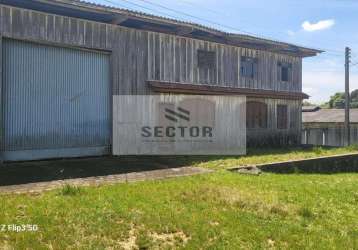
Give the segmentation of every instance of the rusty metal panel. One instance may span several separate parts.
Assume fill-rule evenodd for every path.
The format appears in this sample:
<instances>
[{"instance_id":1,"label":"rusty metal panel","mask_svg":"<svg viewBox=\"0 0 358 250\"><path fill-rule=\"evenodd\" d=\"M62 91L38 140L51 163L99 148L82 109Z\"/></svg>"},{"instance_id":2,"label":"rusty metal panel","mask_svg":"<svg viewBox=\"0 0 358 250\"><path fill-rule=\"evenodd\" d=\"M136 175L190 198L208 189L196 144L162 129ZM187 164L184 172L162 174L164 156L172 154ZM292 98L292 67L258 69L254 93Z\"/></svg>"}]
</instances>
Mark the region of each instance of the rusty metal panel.
<instances>
[{"instance_id":1,"label":"rusty metal panel","mask_svg":"<svg viewBox=\"0 0 358 250\"><path fill-rule=\"evenodd\" d=\"M44 45L14 40L3 40L2 58L3 62L3 118L4 134L3 149L6 161L6 155L11 155L8 160L14 160L26 158L44 158L74 156L79 156L97 153L102 154L109 150L111 131L111 92L109 75L110 71L109 55L90 51ZM73 153L72 149L77 149L77 154ZM59 156L58 151L64 152ZM94 150L97 146L98 150Z\"/></svg>"}]
</instances>

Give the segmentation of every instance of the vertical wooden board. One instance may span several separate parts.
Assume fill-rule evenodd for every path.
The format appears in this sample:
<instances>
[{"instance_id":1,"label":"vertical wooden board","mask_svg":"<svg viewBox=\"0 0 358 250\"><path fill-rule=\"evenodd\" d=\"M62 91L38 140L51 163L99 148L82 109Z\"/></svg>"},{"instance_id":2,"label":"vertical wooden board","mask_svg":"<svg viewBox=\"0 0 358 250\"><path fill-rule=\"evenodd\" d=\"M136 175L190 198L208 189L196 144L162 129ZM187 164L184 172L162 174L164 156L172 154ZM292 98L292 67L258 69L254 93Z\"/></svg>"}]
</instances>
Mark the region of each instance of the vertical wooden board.
<instances>
[{"instance_id":1,"label":"vertical wooden board","mask_svg":"<svg viewBox=\"0 0 358 250\"><path fill-rule=\"evenodd\" d=\"M222 59L221 63L222 73L221 75L222 79L221 79L223 87L224 86L226 86L227 82L227 74L226 70L227 60L227 55L226 46L222 46Z\"/></svg>"},{"instance_id":2,"label":"vertical wooden board","mask_svg":"<svg viewBox=\"0 0 358 250\"><path fill-rule=\"evenodd\" d=\"M169 71L169 77L170 81L174 81L176 72L176 64L175 66L176 61L175 59L176 55L175 46L176 42L176 38L177 37L168 35L170 43L169 41L169 60L168 60L170 64Z\"/></svg>"},{"instance_id":3,"label":"vertical wooden board","mask_svg":"<svg viewBox=\"0 0 358 250\"><path fill-rule=\"evenodd\" d=\"M267 66L268 64L267 71L267 76L266 74L268 82L267 85L268 85L268 89L274 89L275 83L275 79L273 79L273 67L275 63L273 60L273 63L269 63L272 59L272 53L269 53L267 56Z\"/></svg>"},{"instance_id":4,"label":"vertical wooden board","mask_svg":"<svg viewBox=\"0 0 358 250\"><path fill-rule=\"evenodd\" d=\"M107 26L109 25L104 24L100 24L99 27L99 48L108 48L107 45Z\"/></svg>"},{"instance_id":5,"label":"vertical wooden board","mask_svg":"<svg viewBox=\"0 0 358 250\"><path fill-rule=\"evenodd\" d=\"M170 36L169 36L165 34L164 37L165 41L164 43L165 53L164 60L163 62L165 71L164 72L164 80L166 81L170 81L171 67L171 63L172 57L171 59L171 54L170 45L171 47L170 40Z\"/></svg>"},{"instance_id":6,"label":"vertical wooden board","mask_svg":"<svg viewBox=\"0 0 358 250\"><path fill-rule=\"evenodd\" d=\"M301 92L302 90L302 58L299 58L299 67L297 71L298 71L298 87L299 85L298 91Z\"/></svg>"},{"instance_id":7,"label":"vertical wooden board","mask_svg":"<svg viewBox=\"0 0 358 250\"><path fill-rule=\"evenodd\" d=\"M24 12L19 9L12 9L11 16L11 22L13 27L12 32L13 35L16 36L21 36L22 32L23 34L23 30L22 12Z\"/></svg>"},{"instance_id":8,"label":"vertical wooden board","mask_svg":"<svg viewBox=\"0 0 358 250\"><path fill-rule=\"evenodd\" d=\"M63 21L63 17L57 16L55 16L54 22L55 22L54 26L55 42L59 43L60 41L61 43L62 37L61 38L62 34L61 30L62 32ZM87 23L88 25L88 22Z\"/></svg>"},{"instance_id":9,"label":"vertical wooden board","mask_svg":"<svg viewBox=\"0 0 358 250\"><path fill-rule=\"evenodd\" d=\"M262 70L262 87L265 89L269 89L269 85L268 87L269 81L268 70L267 55L268 57L267 53L262 53L262 60L263 65L261 66Z\"/></svg>"},{"instance_id":10,"label":"vertical wooden board","mask_svg":"<svg viewBox=\"0 0 358 250\"><path fill-rule=\"evenodd\" d=\"M193 49L192 54L193 52L193 82L195 83L199 83L199 73L198 61L198 57L197 52L200 47L200 41L193 41Z\"/></svg>"},{"instance_id":11,"label":"vertical wooden board","mask_svg":"<svg viewBox=\"0 0 358 250\"><path fill-rule=\"evenodd\" d=\"M153 80L153 66L152 62L153 56L153 44L152 42L153 36L152 32L149 32L148 35L147 45L148 57L147 56L148 64L148 70L147 79L149 80Z\"/></svg>"},{"instance_id":12,"label":"vertical wooden board","mask_svg":"<svg viewBox=\"0 0 358 250\"><path fill-rule=\"evenodd\" d=\"M101 24L94 22L93 25L93 34L92 38L93 42L92 43L93 47L98 48L102 47L101 46Z\"/></svg>"},{"instance_id":13,"label":"vertical wooden board","mask_svg":"<svg viewBox=\"0 0 358 250\"><path fill-rule=\"evenodd\" d=\"M141 94L140 95L149 93L149 89L146 83L148 72L148 52L147 47L148 39L148 32L137 32L140 33L139 40L140 38L140 53L141 57L139 59L137 77L137 94Z\"/></svg>"},{"instance_id":14,"label":"vertical wooden board","mask_svg":"<svg viewBox=\"0 0 358 250\"><path fill-rule=\"evenodd\" d=\"M163 34L159 34L160 40L160 71L160 80L165 80L165 64L164 66L165 58L165 38Z\"/></svg>"},{"instance_id":15,"label":"vertical wooden board","mask_svg":"<svg viewBox=\"0 0 358 250\"><path fill-rule=\"evenodd\" d=\"M106 39L105 48L108 50L112 50L113 46L113 42L111 41L113 41L114 29L117 27L113 25L106 25L105 28Z\"/></svg>"},{"instance_id":16,"label":"vertical wooden board","mask_svg":"<svg viewBox=\"0 0 358 250\"><path fill-rule=\"evenodd\" d=\"M36 24L38 27L39 36L37 37L42 40L46 40L47 35L46 22L46 15L42 13L39 13L37 17L37 21Z\"/></svg>"},{"instance_id":17,"label":"vertical wooden board","mask_svg":"<svg viewBox=\"0 0 358 250\"><path fill-rule=\"evenodd\" d=\"M178 50L179 42L178 37L174 36L171 36L171 48L170 48L172 56L171 55L171 60L170 60L172 64L171 69L172 67L171 75L170 77L171 81L177 82L176 78L177 79L179 80L179 74L180 74L178 66L179 66L179 55Z\"/></svg>"},{"instance_id":18,"label":"vertical wooden board","mask_svg":"<svg viewBox=\"0 0 358 250\"><path fill-rule=\"evenodd\" d=\"M0 25L2 26L2 31L3 35L11 36L10 35L12 34L12 30L11 15L12 8L6 7L2 7L1 10L1 15L2 17Z\"/></svg>"},{"instance_id":19,"label":"vertical wooden board","mask_svg":"<svg viewBox=\"0 0 358 250\"><path fill-rule=\"evenodd\" d=\"M33 25L32 12L27 11L23 11L22 24L21 23L23 31L22 36L28 38L32 36L32 28L31 26Z\"/></svg>"},{"instance_id":20,"label":"vertical wooden board","mask_svg":"<svg viewBox=\"0 0 358 250\"><path fill-rule=\"evenodd\" d=\"M237 77L237 87L243 87L242 85L241 78L241 74L240 70L241 64L241 48L237 48L236 56L237 60L237 74L236 79Z\"/></svg>"},{"instance_id":21,"label":"vertical wooden board","mask_svg":"<svg viewBox=\"0 0 358 250\"><path fill-rule=\"evenodd\" d=\"M113 91L114 95L118 95L123 94L122 89L124 78L123 74L124 70L124 64L123 60L124 56L124 47L123 32L118 28L116 28L114 32L115 32L113 38L113 65L112 67L114 68L113 73L114 74Z\"/></svg>"},{"instance_id":22,"label":"vertical wooden board","mask_svg":"<svg viewBox=\"0 0 358 250\"><path fill-rule=\"evenodd\" d=\"M62 33L61 31L62 35L62 41L60 42L65 43L70 43L70 37L71 39L70 30L70 18L66 17L63 17L63 22Z\"/></svg>"},{"instance_id":23,"label":"vertical wooden board","mask_svg":"<svg viewBox=\"0 0 358 250\"><path fill-rule=\"evenodd\" d=\"M79 44L78 39L79 41L78 36L78 20L73 18L70 18L69 22L71 23L69 24L70 30L70 39L69 39L71 44Z\"/></svg>"},{"instance_id":24,"label":"vertical wooden board","mask_svg":"<svg viewBox=\"0 0 358 250\"><path fill-rule=\"evenodd\" d=\"M231 49L230 53L231 53L230 57L231 61L231 86L234 87L236 86L237 65L235 50L235 47L230 47Z\"/></svg>"},{"instance_id":25,"label":"vertical wooden board","mask_svg":"<svg viewBox=\"0 0 358 250\"><path fill-rule=\"evenodd\" d=\"M247 87L246 83L246 79L245 78L241 73L239 69L240 74L239 72L239 77L240 87L244 87L243 88ZM243 48L240 48L239 59L240 65L241 67L241 59L244 55L245 57L245 50L247 49Z\"/></svg>"},{"instance_id":26,"label":"vertical wooden board","mask_svg":"<svg viewBox=\"0 0 358 250\"><path fill-rule=\"evenodd\" d=\"M222 86L223 84L223 50L221 45L217 45L218 49L218 74L217 72L218 78L217 76L218 80L218 85Z\"/></svg>"},{"instance_id":27,"label":"vertical wooden board","mask_svg":"<svg viewBox=\"0 0 358 250\"><path fill-rule=\"evenodd\" d=\"M257 72L256 76L254 78L254 85L257 90L259 87L259 72ZM258 58L258 51L256 50L252 50L253 56L254 58Z\"/></svg>"},{"instance_id":28,"label":"vertical wooden board","mask_svg":"<svg viewBox=\"0 0 358 250\"><path fill-rule=\"evenodd\" d=\"M234 76L233 74L234 80L234 85L235 87L239 87L239 58L238 54L239 56L239 48L234 48L233 56L234 60Z\"/></svg>"},{"instance_id":29,"label":"vertical wooden board","mask_svg":"<svg viewBox=\"0 0 358 250\"><path fill-rule=\"evenodd\" d=\"M180 69L179 67L180 72L180 76L179 81L182 82L188 82L186 76L187 76L186 71L186 67L187 55L186 46L187 42L185 38L181 38L180 41Z\"/></svg>"},{"instance_id":30,"label":"vertical wooden board","mask_svg":"<svg viewBox=\"0 0 358 250\"><path fill-rule=\"evenodd\" d=\"M220 67L219 63L220 53L219 45L217 44L212 45L214 46L214 50L216 51L215 63L215 67L214 78L215 85L219 85L219 77Z\"/></svg>"},{"instance_id":31,"label":"vertical wooden board","mask_svg":"<svg viewBox=\"0 0 358 250\"><path fill-rule=\"evenodd\" d=\"M128 52L129 52L128 56L130 63L127 67L127 75L128 77L126 83L126 94L137 94L137 90L136 86L137 80L137 69L133 70L133 66L135 69L137 66L138 55L136 54L138 49L137 37L137 31L135 30L131 30L130 33L130 41L128 44Z\"/></svg>"},{"instance_id":32,"label":"vertical wooden board","mask_svg":"<svg viewBox=\"0 0 358 250\"><path fill-rule=\"evenodd\" d=\"M46 15L46 39L50 41L55 41L55 17L52 15Z\"/></svg>"},{"instance_id":33,"label":"vertical wooden board","mask_svg":"<svg viewBox=\"0 0 358 250\"><path fill-rule=\"evenodd\" d=\"M84 36L85 43L86 45L92 47L93 38L92 40L93 34L93 23L91 22L86 22L85 25L85 38Z\"/></svg>"},{"instance_id":34,"label":"vertical wooden board","mask_svg":"<svg viewBox=\"0 0 358 250\"><path fill-rule=\"evenodd\" d=\"M153 54L154 58L154 74L153 74L155 78L156 79L160 80L161 78L161 56L160 39L160 35L156 33L155 35L154 33L154 46L153 44L154 52Z\"/></svg>"},{"instance_id":35,"label":"vertical wooden board","mask_svg":"<svg viewBox=\"0 0 358 250\"><path fill-rule=\"evenodd\" d=\"M229 86L232 87L233 79L233 67L232 53L232 49L231 47L227 47L227 62L226 66L227 78L227 85L225 86Z\"/></svg>"},{"instance_id":36,"label":"vertical wooden board","mask_svg":"<svg viewBox=\"0 0 358 250\"><path fill-rule=\"evenodd\" d=\"M186 59L187 57L186 66L186 78L188 82L193 82L193 61L192 44L192 40L187 40L186 49Z\"/></svg>"}]
</instances>

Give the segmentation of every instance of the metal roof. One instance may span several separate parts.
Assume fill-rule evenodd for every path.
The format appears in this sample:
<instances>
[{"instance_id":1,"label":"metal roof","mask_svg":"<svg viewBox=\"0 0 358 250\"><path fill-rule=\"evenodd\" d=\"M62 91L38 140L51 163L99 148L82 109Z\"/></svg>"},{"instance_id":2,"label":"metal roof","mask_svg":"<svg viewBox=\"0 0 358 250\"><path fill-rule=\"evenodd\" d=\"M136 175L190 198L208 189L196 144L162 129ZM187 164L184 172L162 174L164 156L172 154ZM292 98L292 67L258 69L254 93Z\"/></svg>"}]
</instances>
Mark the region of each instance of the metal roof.
<instances>
[{"instance_id":1,"label":"metal roof","mask_svg":"<svg viewBox=\"0 0 358 250\"><path fill-rule=\"evenodd\" d=\"M188 37L215 42L234 46L266 50L278 53L289 54L295 56L304 57L315 56L323 50L312 49L283 42L242 34L230 33L195 23L182 21L161 16L157 16L141 12L104 5L97 4L79 0L0 0L0 3L18 7L31 9L56 14L92 20L100 22L109 23L127 27L178 35Z\"/></svg>"},{"instance_id":2,"label":"metal roof","mask_svg":"<svg viewBox=\"0 0 358 250\"><path fill-rule=\"evenodd\" d=\"M302 112L302 117L303 123L344 123L345 117L345 110L343 109L319 109L321 110L310 112ZM358 123L358 109L351 109L350 112L350 122L354 123Z\"/></svg>"}]
</instances>

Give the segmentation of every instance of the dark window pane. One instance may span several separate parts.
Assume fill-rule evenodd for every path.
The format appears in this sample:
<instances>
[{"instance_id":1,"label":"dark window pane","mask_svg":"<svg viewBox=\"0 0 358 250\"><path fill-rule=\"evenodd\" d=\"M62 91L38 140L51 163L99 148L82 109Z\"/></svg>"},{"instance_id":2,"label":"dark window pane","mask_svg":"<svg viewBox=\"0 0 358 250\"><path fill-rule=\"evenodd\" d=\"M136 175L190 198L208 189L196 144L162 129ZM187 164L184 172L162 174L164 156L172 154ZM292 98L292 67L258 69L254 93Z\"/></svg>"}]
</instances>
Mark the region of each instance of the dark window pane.
<instances>
[{"instance_id":1,"label":"dark window pane","mask_svg":"<svg viewBox=\"0 0 358 250\"><path fill-rule=\"evenodd\" d=\"M287 110L287 106L285 105L277 105L277 128L280 129L287 129L288 121Z\"/></svg>"},{"instance_id":2,"label":"dark window pane","mask_svg":"<svg viewBox=\"0 0 358 250\"><path fill-rule=\"evenodd\" d=\"M245 77L254 78L257 73L257 68L258 60L255 58L242 56L240 62L241 60L240 72L241 76Z\"/></svg>"},{"instance_id":3,"label":"dark window pane","mask_svg":"<svg viewBox=\"0 0 358 250\"><path fill-rule=\"evenodd\" d=\"M248 101L246 107L246 118L247 128L250 129L259 129L267 128L267 106L265 103L254 101Z\"/></svg>"},{"instance_id":4,"label":"dark window pane","mask_svg":"<svg viewBox=\"0 0 358 250\"><path fill-rule=\"evenodd\" d=\"M215 68L216 55L215 52L202 50L198 50L198 67L212 69L210 68Z\"/></svg>"},{"instance_id":5,"label":"dark window pane","mask_svg":"<svg viewBox=\"0 0 358 250\"><path fill-rule=\"evenodd\" d=\"M292 64L288 63L286 63L278 62L278 79L282 81L287 82L291 81L292 69Z\"/></svg>"},{"instance_id":6,"label":"dark window pane","mask_svg":"<svg viewBox=\"0 0 358 250\"><path fill-rule=\"evenodd\" d=\"M281 76L281 80L284 81L288 81L289 76L288 75L288 68L286 67L282 67Z\"/></svg>"}]
</instances>

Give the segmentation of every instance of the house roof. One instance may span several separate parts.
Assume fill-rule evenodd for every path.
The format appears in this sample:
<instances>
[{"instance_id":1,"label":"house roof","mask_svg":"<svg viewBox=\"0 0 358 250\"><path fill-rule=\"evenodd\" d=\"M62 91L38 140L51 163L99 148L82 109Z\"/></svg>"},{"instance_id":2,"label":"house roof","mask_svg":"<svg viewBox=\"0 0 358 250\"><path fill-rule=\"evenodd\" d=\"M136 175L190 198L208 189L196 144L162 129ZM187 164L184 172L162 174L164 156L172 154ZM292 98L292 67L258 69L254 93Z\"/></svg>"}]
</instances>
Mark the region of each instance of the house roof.
<instances>
[{"instance_id":1,"label":"house roof","mask_svg":"<svg viewBox=\"0 0 358 250\"><path fill-rule=\"evenodd\" d=\"M302 113L302 117L303 123L344 123L345 117L345 110L343 109L320 109L320 110L312 112L304 112ZM354 123L358 123L358 109L351 109L350 112L350 122Z\"/></svg>"},{"instance_id":2,"label":"house roof","mask_svg":"<svg viewBox=\"0 0 358 250\"><path fill-rule=\"evenodd\" d=\"M127 27L171 34L215 42L234 46L264 50L301 57L315 56L324 51L316 49L312 49L283 42L242 34L231 33L219 30L198 24L144 13L110 6L96 4L78 0L0 0L0 3L18 7L36 10L61 15L80 18L118 25Z\"/></svg>"}]
</instances>

